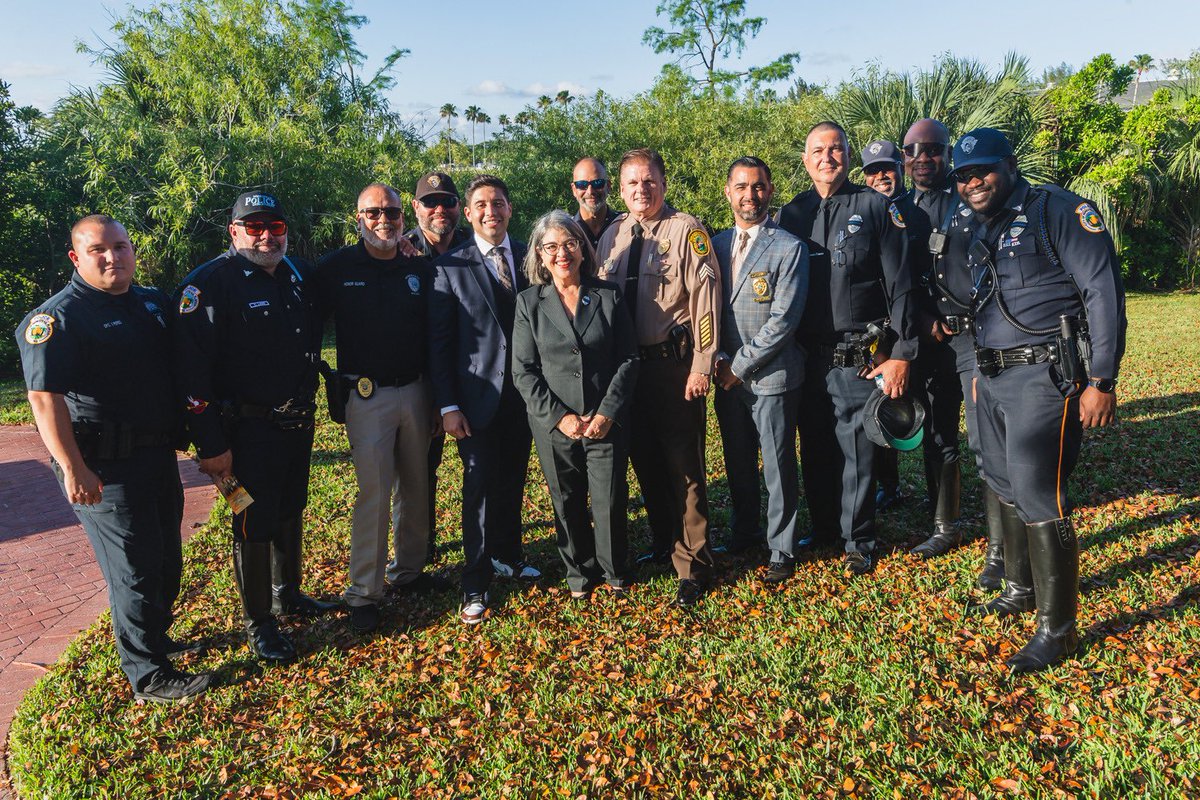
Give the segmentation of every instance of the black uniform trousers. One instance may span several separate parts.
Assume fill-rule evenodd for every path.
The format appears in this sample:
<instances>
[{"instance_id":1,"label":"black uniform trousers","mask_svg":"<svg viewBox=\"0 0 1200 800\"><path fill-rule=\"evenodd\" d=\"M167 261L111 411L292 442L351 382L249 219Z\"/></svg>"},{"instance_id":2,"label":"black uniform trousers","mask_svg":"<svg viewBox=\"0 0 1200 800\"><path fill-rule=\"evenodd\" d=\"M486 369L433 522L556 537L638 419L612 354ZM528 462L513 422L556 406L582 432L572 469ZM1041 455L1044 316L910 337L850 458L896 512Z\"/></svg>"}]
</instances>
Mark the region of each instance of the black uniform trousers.
<instances>
[{"instance_id":1,"label":"black uniform trousers","mask_svg":"<svg viewBox=\"0 0 1200 800\"><path fill-rule=\"evenodd\" d=\"M627 502L628 430L614 423L605 439L570 439L558 430L539 431L534 440L554 505L558 550L567 571L567 583L571 591L584 591L603 580L610 585L623 587L628 585ZM588 509L589 492L591 499L591 518Z\"/></svg>"},{"instance_id":2,"label":"black uniform trousers","mask_svg":"<svg viewBox=\"0 0 1200 800\"><path fill-rule=\"evenodd\" d=\"M672 562L679 579L707 580L713 568L713 556L708 539L708 505L705 468L706 402L703 397L688 401L683 398L691 363L668 359L642 360L634 396L631 419L630 459L641 488L655 547L668 543L672 549Z\"/></svg>"},{"instance_id":3,"label":"black uniform trousers","mask_svg":"<svg viewBox=\"0 0 1200 800\"><path fill-rule=\"evenodd\" d=\"M72 508L86 532L107 585L113 628L121 667L135 691L143 691L160 669L169 668L166 634L173 620L173 605L179 593L182 568L180 528L183 511L183 494L174 449L165 446L137 448L129 458L109 460L85 459L88 467L103 481L102 501L93 505L72 504ZM55 471L62 486L62 472L55 463Z\"/></svg>"},{"instance_id":4,"label":"black uniform trousers","mask_svg":"<svg viewBox=\"0 0 1200 800\"><path fill-rule=\"evenodd\" d=\"M959 459L959 421L963 398L963 391L957 367L958 354L950 340L939 342L930 338L920 341L918 356L913 365L914 374L910 382L910 394L923 402L928 412L924 423L923 452L924 467L931 500L936 503L937 497L934 491L943 465L957 463Z\"/></svg>"},{"instance_id":5,"label":"black uniform trousers","mask_svg":"<svg viewBox=\"0 0 1200 800\"><path fill-rule=\"evenodd\" d=\"M977 384L978 418L986 479L993 490L1001 499L1014 505L1021 519L1028 525L1067 517L1071 511L1067 498L1067 481L1077 461L1081 442L1082 430L1078 406L1080 387L1062 382L1054 365L1043 363L1010 367L992 377L979 375Z\"/></svg>"},{"instance_id":6,"label":"black uniform trousers","mask_svg":"<svg viewBox=\"0 0 1200 800\"><path fill-rule=\"evenodd\" d=\"M295 534L284 524L299 517L307 504L310 462L314 433L312 429L282 430L265 419L248 418L237 420L230 433L230 446L233 456L233 473L255 501L243 512L234 516L232 525L234 536L241 541L260 542L283 541L281 537Z\"/></svg>"},{"instance_id":7,"label":"black uniform trousers","mask_svg":"<svg viewBox=\"0 0 1200 800\"><path fill-rule=\"evenodd\" d=\"M502 393L498 411L486 428L472 428L472 435L456 441L463 466L462 520L464 563L461 580L464 594L482 594L489 587L493 571L490 558L512 565L523 562L521 510L531 445L531 435L524 403L515 388L506 381Z\"/></svg>"}]
</instances>

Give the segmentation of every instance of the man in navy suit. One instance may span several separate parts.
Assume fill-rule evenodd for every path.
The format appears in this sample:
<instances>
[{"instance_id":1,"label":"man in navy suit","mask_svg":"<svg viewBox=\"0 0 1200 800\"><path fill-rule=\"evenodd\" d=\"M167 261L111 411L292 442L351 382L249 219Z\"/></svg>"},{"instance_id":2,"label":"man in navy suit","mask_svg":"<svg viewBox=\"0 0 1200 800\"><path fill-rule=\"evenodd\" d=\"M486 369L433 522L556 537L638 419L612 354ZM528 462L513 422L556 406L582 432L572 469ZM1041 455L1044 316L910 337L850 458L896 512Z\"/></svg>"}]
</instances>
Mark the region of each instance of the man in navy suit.
<instances>
[{"instance_id":1,"label":"man in navy suit","mask_svg":"<svg viewBox=\"0 0 1200 800\"><path fill-rule=\"evenodd\" d=\"M753 547L759 539L760 492L758 478L758 450L762 449L763 473L768 495L767 540L772 559L764 580L779 584L793 575L798 511L798 484L795 436L805 356L794 336L804 310L808 287L808 253L803 241L781 229L767 215L774 189L768 164L750 155L735 160L728 170L725 194L732 208L735 227L716 236L712 242L721 268L721 347L716 360L716 381L721 388L714 401L721 432L732 505L732 537L725 551L735 552Z\"/></svg>"},{"instance_id":2,"label":"man in navy suit","mask_svg":"<svg viewBox=\"0 0 1200 800\"><path fill-rule=\"evenodd\" d=\"M511 346L516 294L528 284L519 267L526 254L524 243L511 241L507 231L512 212L507 185L495 176L479 175L467 186L465 214L475 233L469 241L437 260L431 301L430 366L436 405L440 410L445 431L456 439L463 466L463 498L462 521L464 554L462 622L469 624L481 623L487 607L487 592L493 573L522 580L539 580L540 572L524 562L521 539L521 505L531 445L531 435L523 402L512 381Z\"/></svg>"}]
</instances>

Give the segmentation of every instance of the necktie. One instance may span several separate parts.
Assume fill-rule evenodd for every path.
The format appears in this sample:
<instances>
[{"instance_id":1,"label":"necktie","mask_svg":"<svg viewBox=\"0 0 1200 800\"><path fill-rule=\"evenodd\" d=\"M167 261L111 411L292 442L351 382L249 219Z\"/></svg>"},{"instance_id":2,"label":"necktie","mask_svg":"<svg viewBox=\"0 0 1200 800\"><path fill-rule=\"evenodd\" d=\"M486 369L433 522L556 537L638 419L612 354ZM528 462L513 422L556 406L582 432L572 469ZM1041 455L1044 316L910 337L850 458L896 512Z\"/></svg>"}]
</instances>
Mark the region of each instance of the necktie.
<instances>
[{"instance_id":1,"label":"necktie","mask_svg":"<svg viewBox=\"0 0 1200 800\"><path fill-rule=\"evenodd\" d=\"M820 243L828 247L829 227L831 214L830 209L831 205L828 198L821 200L819 210L822 220L822 237Z\"/></svg>"},{"instance_id":2,"label":"necktie","mask_svg":"<svg viewBox=\"0 0 1200 800\"><path fill-rule=\"evenodd\" d=\"M748 244L750 236L748 231L743 230L739 234L738 246L733 256L731 266L731 286L736 287L740 271L748 248Z\"/></svg>"},{"instance_id":3,"label":"necktie","mask_svg":"<svg viewBox=\"0 0 1200 800\"><path fill-rule=\"evenodd\" d=\"M635 222L631 229L632 235L628 253L627 266L627 274L625 282L625 297L631 315L636 323L636 315L641 259L644 241L644 230L640 224Z\"/></svg>"},{"instance_id":4,"label":"necktie","mask_svg":"<svg viewBox=\"0 0 1200 800\"><path fill-rule=\"evenodd\" d=\"M507 260L505 257L505 248L501 246L496 246L489 251L488 257L493 263L501 285L509 294L513 294L514 290L512 277Z\"/></svg>"}]
</instances>

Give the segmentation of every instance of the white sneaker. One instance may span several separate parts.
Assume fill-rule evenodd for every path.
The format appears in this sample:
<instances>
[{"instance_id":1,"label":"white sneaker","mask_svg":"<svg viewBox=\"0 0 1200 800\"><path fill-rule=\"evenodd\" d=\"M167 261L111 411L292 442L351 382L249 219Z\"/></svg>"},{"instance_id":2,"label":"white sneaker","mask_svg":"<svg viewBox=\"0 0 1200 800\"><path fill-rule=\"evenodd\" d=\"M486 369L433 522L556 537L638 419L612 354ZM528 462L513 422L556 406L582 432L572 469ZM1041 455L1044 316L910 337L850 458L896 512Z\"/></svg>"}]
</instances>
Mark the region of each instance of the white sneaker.
<instances>
[{"instance_id":1,"label":"white sneaker","mask_svg":"<svg viewBox=\"0 0 1200 800\"><path fill-rule=\"evenodd\" d=\"M495 574L504 578L514 578L518 580L531 582L542 579L542 573L534 567L523 561L512 565L493 558L491 561Z\"/></svg>"},{"instance_id":2,"label":"white sneaker","mask_svg":"<svg viewBox=\"0 0 1200 800\"><path fill-rule=\"evenodd\" d=\"M475 625L481 623L487 609L487 593L482 594L469 594L464 596L464 601L461 608L460 615L461 622L468 625Z\"/></svg>"}]
</instances>

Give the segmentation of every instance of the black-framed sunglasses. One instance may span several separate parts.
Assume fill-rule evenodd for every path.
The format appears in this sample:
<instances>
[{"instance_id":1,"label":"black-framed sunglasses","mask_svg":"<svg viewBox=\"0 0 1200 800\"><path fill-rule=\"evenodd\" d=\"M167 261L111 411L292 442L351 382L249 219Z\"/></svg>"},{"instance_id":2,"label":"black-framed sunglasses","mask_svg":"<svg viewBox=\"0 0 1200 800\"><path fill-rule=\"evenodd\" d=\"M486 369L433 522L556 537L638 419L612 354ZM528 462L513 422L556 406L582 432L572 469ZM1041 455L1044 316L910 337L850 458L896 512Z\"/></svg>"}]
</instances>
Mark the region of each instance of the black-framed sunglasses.
<instances>
[{"instance_id":1,"label":"black-framed sunglasses","mask_svg":"<svg viewBox=\"0 0 1200 800\"><path fill-rule=\"evenodd\" d=\"M582 191L590 187L597 190L605 187L608 183L607 179L594 179L592 180L577 180L573 181L574 187L579 190Z\"/></svg>"},{"instance_id":2,"label":"black-framed sunglasses","mask_svg":"<svg viewBox=\"0 0 1200 800\"><path fill-rule=\"evenodd\" d=\"M906 156L914 159L924 154L934 158L944 155L949 147L946 143L936 142L918 142L904 145L902 149Z\"/></svg>"},{"instance_id":3,"label":"black-framed sunglasses","mask_svg":"<svg viewBox=\"0 0 1200 800\"><path fill-rule=\"evenodd\" d=\"M982 180L995 171L997 167L997 163L991 164L981 164L954 170L953 175L954 182L964 184L970 183L975 178Z\"/></svg>"},{"instance_id":4,"label":"black-framed sunglasses","mask_svg":"<svg viewBox=\"0 0 1200 800\"><path fill-rule=\"evenodd\" d=\"M403 214L403 208L395 206L387 207L371 207L359 209L359 213L366 217L369 221L377 221L382 215L389 221L396 221L402 218Z\"/></svg>"},{"instance_id":5,"label":"black-framed sunglasses","mask_svg":"<svg viewBox=\"0 0 1200 800\"><path fill-rule=\"evenodd\" d=\"M873 175L885 172L899 172L899 165L895 162L882 162L862 168L865 175Z\"/></svg>"},{"instance_id":6,"label":"black-framed sunglasses","mask_svg":"<svg viewBox=\"0 0 1200 800\"><path fill-rule=\"evenodd\" d=\"M438 207L449 208L454 208L458 206L459 202L458 197L451 195L435 195L421 198L417 201L426 209L433 209Z\"/></svg>"}]
</instances>

